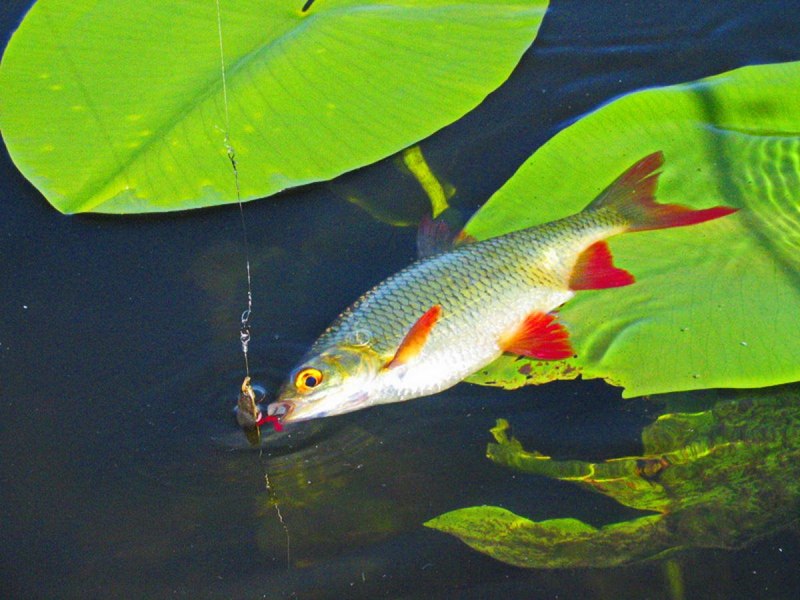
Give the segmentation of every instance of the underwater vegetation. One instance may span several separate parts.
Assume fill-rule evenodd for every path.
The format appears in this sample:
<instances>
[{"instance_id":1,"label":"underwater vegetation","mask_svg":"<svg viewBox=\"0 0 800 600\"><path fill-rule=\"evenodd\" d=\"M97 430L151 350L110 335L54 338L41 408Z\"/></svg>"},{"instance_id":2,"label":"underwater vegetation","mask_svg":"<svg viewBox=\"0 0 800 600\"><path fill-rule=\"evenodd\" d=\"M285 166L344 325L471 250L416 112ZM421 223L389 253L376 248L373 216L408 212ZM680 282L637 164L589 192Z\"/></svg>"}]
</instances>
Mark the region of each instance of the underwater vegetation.
<instances>
[{"instance_id":1,"label":"underwater vegetation","mask_svg":"<svg viewBox=\"0 0 800 600\"><path fill-rule=\"evenodd\" d=\"M666 412L642 431L643 454L593 463L576 460L557 460L535 451L526 451L517 439L508 435L509 423L501 419L491 432L496 442L488 444L487 457L496 463L524 473L563 480L607 496L626 506L656 513L596 528L571 517L536 522L497 506L478 506L451 511L424 523L429 527L454 535L473 548L511 565L535 568L610 567L663 556L685 548L738 548L761 536L797 523L800 515L800 387L796 385L758 391L722 394L710 409L697 412Z\"/></svg>"}]
</instances>

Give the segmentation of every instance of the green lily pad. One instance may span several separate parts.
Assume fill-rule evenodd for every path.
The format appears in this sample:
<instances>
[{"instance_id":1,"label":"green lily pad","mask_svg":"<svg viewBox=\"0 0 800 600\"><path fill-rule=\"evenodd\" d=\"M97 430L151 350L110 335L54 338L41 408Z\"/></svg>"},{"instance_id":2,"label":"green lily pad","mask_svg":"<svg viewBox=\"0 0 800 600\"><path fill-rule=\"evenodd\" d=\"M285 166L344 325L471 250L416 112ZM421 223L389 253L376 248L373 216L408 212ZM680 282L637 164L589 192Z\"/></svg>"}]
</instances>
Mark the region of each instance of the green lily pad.
<instances>
[{"instance_id":1,"label":"green lily pad","mask_svg":"<svg viewBox=\"0 0 800 600\"><path fill-rule=\"evenodd\" d=\"M755 388L800 380L800 213L800 61L744 68L695 82L637 92L621 98L580 119L541 147L470 221L464 230L475 238L483 239L577 213L630 164L651 152L662 150L666 157L657 195L661 201L701 208L724 204L742 209L735 215L696 226L621 235L609 241L616 264L632 272L638 281L629 287L580 293L561 309L561 318L571 332L578 358L565 361L545 362L506 356L469 378L471 382L512 388L562 378L602 378L623 388L626 397L683 390L723 387Z\"/></svg>"},{"instance_id":2,"label":"green lily pad","mask_svg":"<svg viewBox=\"0 0 800 600\"><path fill-rule=\"evenodd\" d=\"M302 0L219 0L227 92L225 107L216 3L212 0L38 0L5 50L0 75L0 126L13 161L56 208L64 213L91 212L121 213L178 210L235 202L236 192L229 150L234 154L243 200L263 197L291 187L331 178L392 154L456 120L477 105L505 80L535 37L548 4L547 0L400 0L384 2L361 0L318 0L304 13Z\"/></svg>"},{"instance_id":3,"label":"green lily pad","mask_svg":"<svg viewBox=\"0 0 800 600\"><path fill-rule=\"evenodd\" d=\"M693 413L667 413L643 430L644 455L591 463L575 460L561 461L524 449L517 439L507 436L508 423L501 419L492 431L496 441L488 446L487 455L495 462L520 471L567 481L610 497L630 507L657 513L597 528L571 518L535 522L498 507L478 506L455 510L428 521L425 525L454 535L476 550L513 565L535 568L606 567L659 557L687 547L738 548L757 538L797 522L800 499L800 388L794 386L760 392L744 391L732 399L719 400L710 410Z\"/></svg>"}]
</instances>

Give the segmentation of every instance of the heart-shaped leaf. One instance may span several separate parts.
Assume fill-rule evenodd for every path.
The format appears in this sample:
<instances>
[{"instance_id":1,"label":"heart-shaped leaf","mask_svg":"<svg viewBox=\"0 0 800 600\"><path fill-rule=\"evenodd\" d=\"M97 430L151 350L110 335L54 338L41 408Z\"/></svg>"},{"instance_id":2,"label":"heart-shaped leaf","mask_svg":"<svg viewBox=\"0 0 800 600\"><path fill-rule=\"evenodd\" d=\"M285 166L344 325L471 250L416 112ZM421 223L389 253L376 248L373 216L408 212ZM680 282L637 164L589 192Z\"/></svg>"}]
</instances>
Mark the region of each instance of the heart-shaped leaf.
<instances>
[{"instance_id":1,"label":"heart-shaped leaf","mask_svg":"<svg viewBox=\"0 0 800 600\"><path fill-rule=\"evenodd\" d=\"M636 160L659 149L665 153L665 164L657 195L659 201L701 208L725 204L742 209L736 215L690 227L627 234L612 239L610 245L617 265L635 274L636 284L621 288L579 293L559 311L571 334L578 358L548 362L505 356L468 380L477 383L513 387L560 378L603 378L624 388L625 396L714 387L759 387L800 380L800 82L800 62L744 68L691 83L633 93L595 111L564 130L539 149L469 222L465 231L479 240L556 219L580 211L610 182Z\"/></svg>"},{"instance_id":2,"label":"heart-shaped leaf","mask_svg":"<svg viewBox=\"0 0 800 600\"><path fill-rule=\"evenodd\" d=\"M164 211L216 205L237 200L229 151L234 154L243 200L266 196L290 187L327 179L392 154L457 119L476 106L506 78L535 37L548 0L318 0L303 12L303 0L122 0L40 0L32 7L4 54L0 77L1 127L13 161L59 211L69 213L90 211L113 213ZM224 55L226 91L223 87L221 47Z\"/></svg>"}]
</instances>

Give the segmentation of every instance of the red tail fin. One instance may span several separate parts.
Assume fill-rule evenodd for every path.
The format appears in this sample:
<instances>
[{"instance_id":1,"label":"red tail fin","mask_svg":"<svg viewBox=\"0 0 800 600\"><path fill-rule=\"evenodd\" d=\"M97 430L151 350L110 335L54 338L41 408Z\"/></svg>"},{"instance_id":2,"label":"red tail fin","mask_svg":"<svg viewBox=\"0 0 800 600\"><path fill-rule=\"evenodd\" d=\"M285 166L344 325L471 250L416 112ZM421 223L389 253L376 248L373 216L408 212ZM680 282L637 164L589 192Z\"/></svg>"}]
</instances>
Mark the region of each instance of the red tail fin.
<instances>
[{"instance_id":1,"label":"red tail fin","mask_svg":"<svg viewBox=\"0 0 800 600\"><path fill-rule=\"evenodd\" d=\"M718 218L734 213L738 210L730 207L720 206L707 209L697 210L679 204L659 204L652 202L648 204L641 203L638 218L632 221L629 231L641 231L691 225Z\"/></svg>"},{"instance_id":2,"label":"red tail fin","mask_svg":"<svg viewBox=\"0 0 800 600\"><path fill-rule=\"evenodd\" d=\"M590 208L611 207L629 221L629 231L641 231L690 225L722 217L737 211L737 209L722 206L698 210L678 204L658 204L654 198L660 169L663 164L663 153L659 151L643 158L633 165L604 190L589 206Z\"/></svg>"}]
</instances>

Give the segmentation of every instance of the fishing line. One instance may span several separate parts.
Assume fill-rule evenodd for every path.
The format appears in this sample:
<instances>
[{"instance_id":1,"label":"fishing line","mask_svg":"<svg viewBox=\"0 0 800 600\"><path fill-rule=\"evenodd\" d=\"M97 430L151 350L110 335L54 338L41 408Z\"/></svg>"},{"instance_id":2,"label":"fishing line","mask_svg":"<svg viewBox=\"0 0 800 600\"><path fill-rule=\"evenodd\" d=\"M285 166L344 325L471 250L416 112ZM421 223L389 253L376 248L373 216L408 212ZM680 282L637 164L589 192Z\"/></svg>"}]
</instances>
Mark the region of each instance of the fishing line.
<instances>
[{"instance_id":1,"label":"fishing line","mask_svg":"<svg viewBox=\"0 0 800 600\"><path fill-rule=\"evenodd\" d=\"M264 469L264 479L269 501L274 506L280 524L284 530L286 541L286 551L287 571L291 566L291 546L290 533L287 525L284 519L275 493L270 481L269 475L266 469ZM260 449L259 457L261 460L263 453L263 449Z\"/></svg>"},{"instance_id":2,"label":"fishing line","mask_svg":"<svg viewBox=\"0 0 800 600\"><path fill-rule=\"evenodd\" d=\"M248 351L251 338L250 323L252 312L252 284L249 245L246 225L241 198L241 191L236 154L230 139L230 122L224 50L220 0L215 0L221 71L225 128L224 129L224 145L233 173L240 218L245 259L247 287L247 307L240 316L240 341L244 360L245 372L245 378L242 389L244 393L246 387L251 394ZM283 517L277 497L271 484L268 472L264 463L263 448L259 449L259 463L262 467L265 485L269 501L275 508L278 520L284 531L286 540L286 551L287 569L291 568L291 545L289 529Z\"/></svg>"},{"instance_id":3,"label":"fishing line","mask_svg":"<svg viewBox=\"0 0 800 600\"><path fill-rule=\"evenodd\" d=\"M252 313L252 284L248 237L241 199L241 192L238 169L235 151L230 141L230 124L226 74L220 4L220 0L215 0L216 5L217 27L219 45L225 126L224 133L224 146L233 171L236 195L243 237L243 242L245 257L247 288L247 307L240 317L240 341L244 360L246 376L250 376L248 353L251 338L250 327L250 320Z\"/></svg>"}]
</instances>

